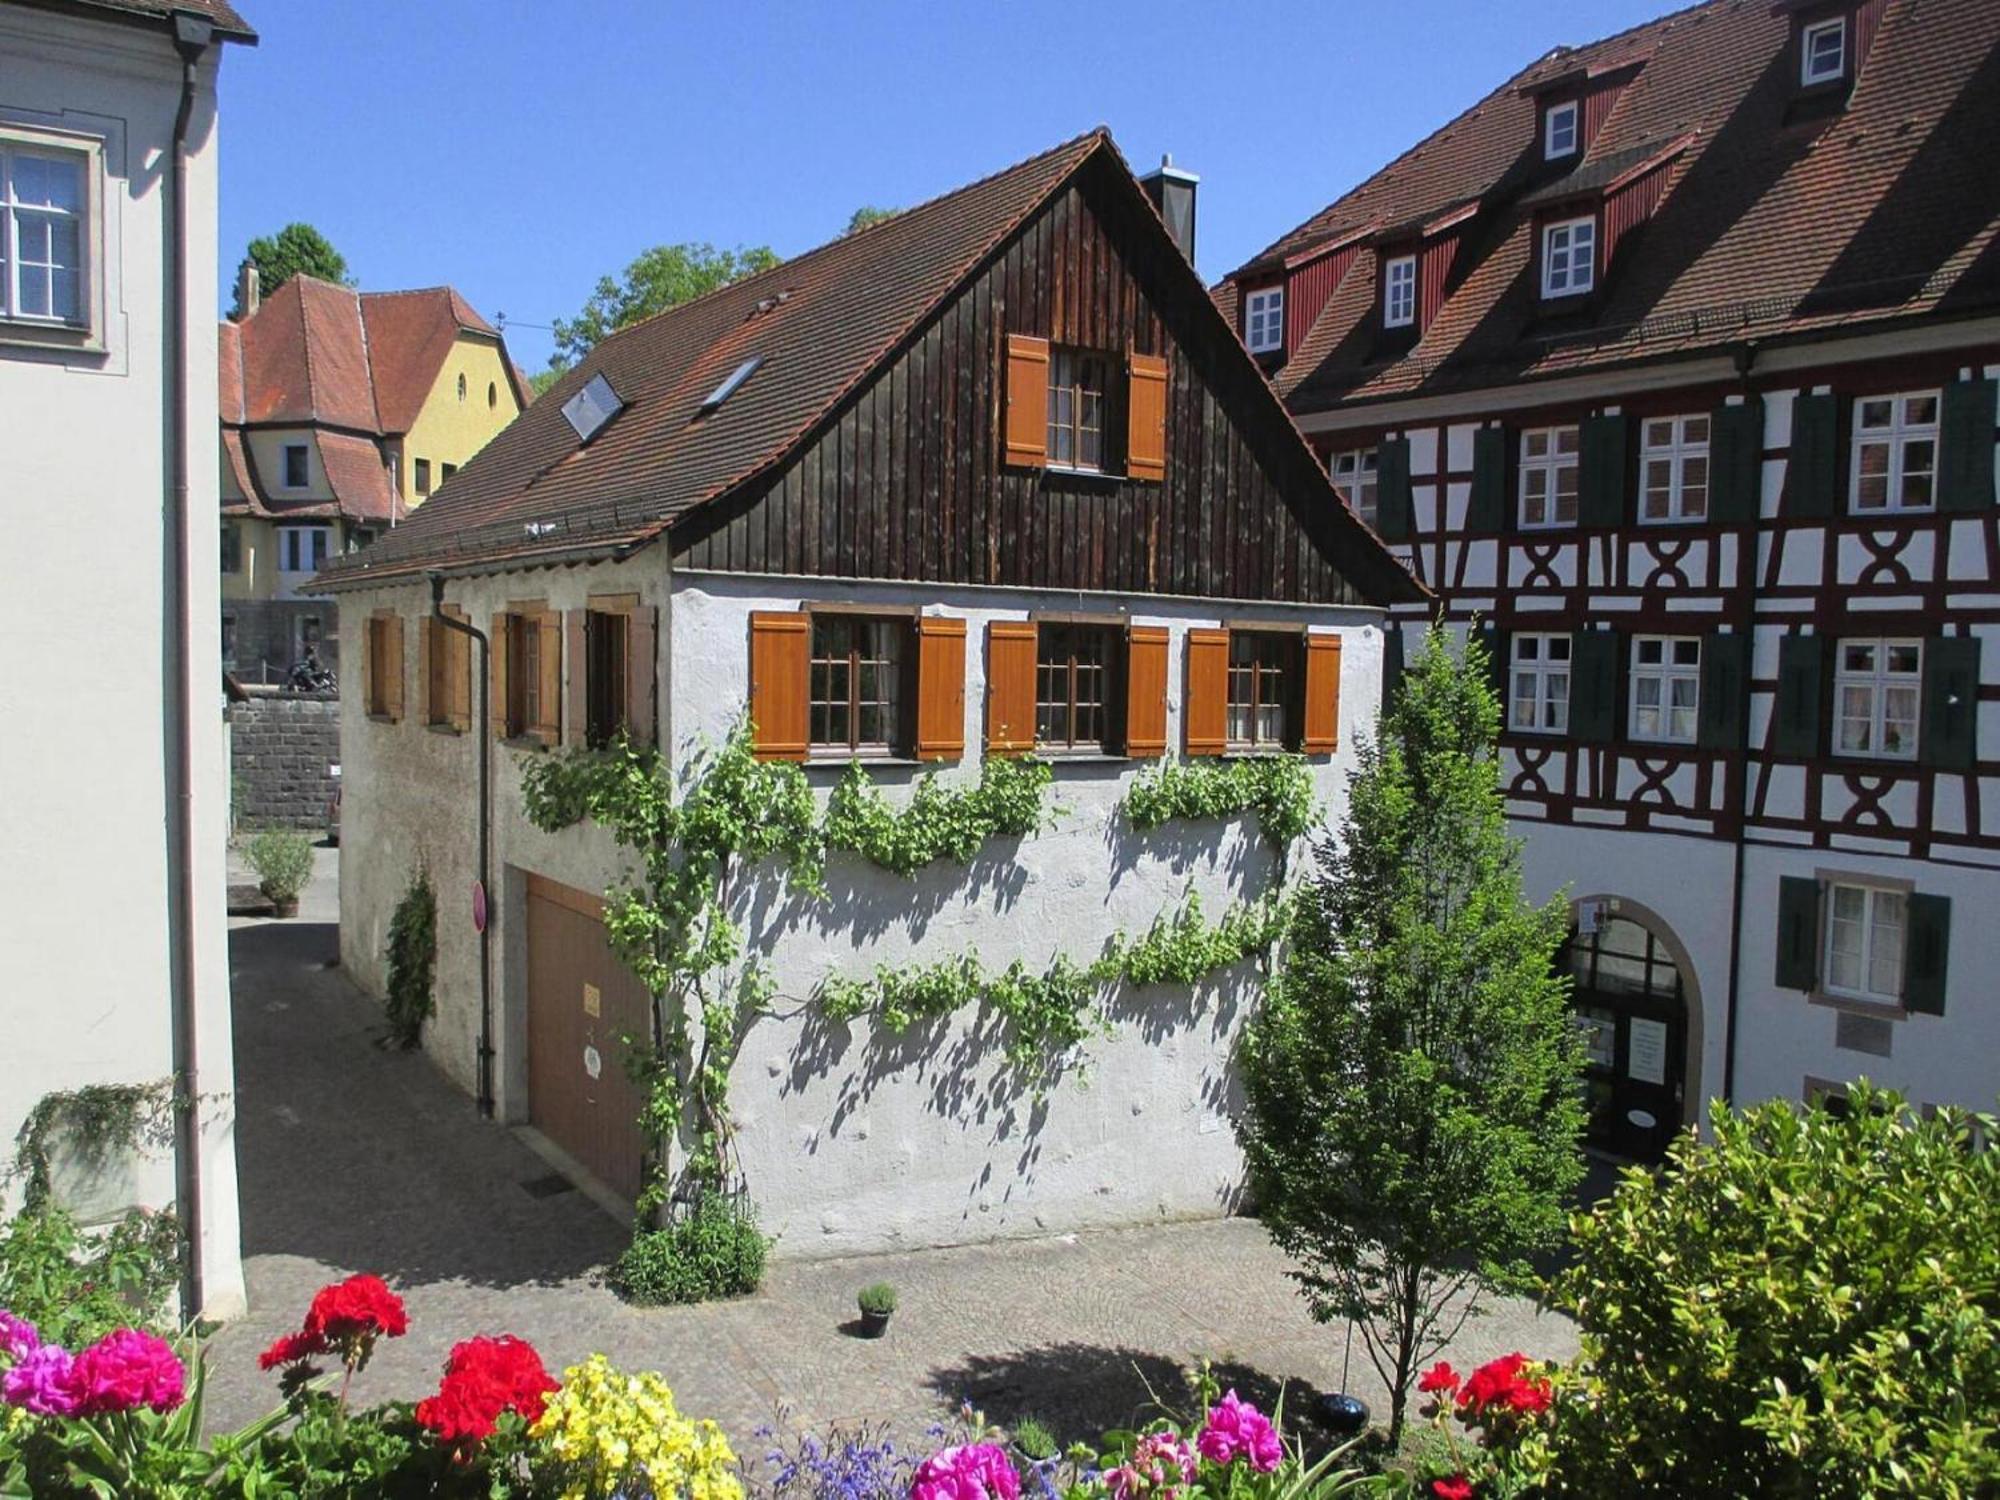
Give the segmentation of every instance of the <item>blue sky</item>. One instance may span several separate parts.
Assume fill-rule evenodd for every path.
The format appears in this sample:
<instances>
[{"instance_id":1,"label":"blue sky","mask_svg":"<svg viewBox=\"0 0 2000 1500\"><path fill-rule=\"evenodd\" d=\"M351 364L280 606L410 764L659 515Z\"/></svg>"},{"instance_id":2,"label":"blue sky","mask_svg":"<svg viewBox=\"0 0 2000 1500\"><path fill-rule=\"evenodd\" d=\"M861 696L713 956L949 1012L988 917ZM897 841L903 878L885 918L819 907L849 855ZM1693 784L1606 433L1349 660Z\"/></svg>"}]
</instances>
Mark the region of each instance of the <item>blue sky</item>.
<instances>
[{"instance_id":1,"label":"blue sky","mask_svg":"<svg viewBox=\"0 0 2000 1500\"><path fill-rule=\"evenodd\" d=\"M696 239L800 253L839 233L858 204L914 204L1104 122L1141 171L1167 152L1202 177L1196 255L1204 277L1215 279L1549 48L1609 34L1669 8L1669 0L1603 0L1559 8L1541 0L1330 0L1300 5L1027 0L840 0L715 4L700 0L238 0L263 39L257 49L230 49L224 67L220 278L226 294L247 239L303 218L329 235L367 289L454 283L489 318L506 313L514 358L538 371L552 348L542 325L579 307L596 280L652 244Z\"/></svg>"}]
</instances>

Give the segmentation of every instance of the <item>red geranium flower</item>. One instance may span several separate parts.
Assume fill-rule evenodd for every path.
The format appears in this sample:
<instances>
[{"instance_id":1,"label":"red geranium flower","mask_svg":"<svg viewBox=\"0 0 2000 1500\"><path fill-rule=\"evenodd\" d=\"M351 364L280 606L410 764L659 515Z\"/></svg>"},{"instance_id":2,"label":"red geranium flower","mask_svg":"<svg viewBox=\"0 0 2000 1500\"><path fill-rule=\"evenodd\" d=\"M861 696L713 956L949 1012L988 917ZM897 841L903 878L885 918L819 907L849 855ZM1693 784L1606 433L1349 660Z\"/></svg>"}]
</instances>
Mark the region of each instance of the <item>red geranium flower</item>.
<instances>
[{"instance_id":1,"label":"red geranium flower","mask_svg":"<svg viewBox=\"0 0 2000 1500\"><path fill-rule=\"evenodd\" d=\"M1446 1478L1435 1479L1431 1481L1431 1491L1436 1500L1473 1500L1475 1492L1473 1485L1463 1473Z\"/></svg>"},{"instance_id":2,"label":"red geranium flower","mask_svg":"<svg viewBox=\"0 0 2000 1500\"><path fill-rule=\"evenodd\" d=\"M1440 1361L1420 1377L1418 1388L1421 1393L1430 1394L1441 1392L1450 1393L1456 1392L1461 1384L1461 1378L1448 1362Z\"/></svg>"},{"instance_id":3,"label":"red geranium flower","mask_svg":"<svg viewBox=\"0 0 2000 1500\"><path fill-rule=\"evenodd\" d=\"M548 1395L561 1387L547 1372L532 1345L513 1336L481 1337L462 1342L452 1348L438 1392L415 1406L415 1419L450 1446L480 1441L493 1434L499 1416L511 1410L531 1424L542 1416Z\"/></svg>"},{"instance_id":4,"label":"red geranium flower","mask_svg":"<svg viewBox=\"0 0 2000 1500\"><path fill-rule=\"evenodd\" d=\"M291 1367L323 1355L336 1354L354 1371L365 1365L377 1337L401 1337L410 1325L403 1302L378 1276L359 1274L323 1287L314 1296L300 1331L278 1338L259 1358L260 1368Z\"/></svg>"},{"instance_id":5,"label":"red geranium flower","mask_svg":"<svg viewBox=\"0 0 2000 1500\"><path fill-rule=\"evenodd\" d=\"M268 1370L284 1365L299 1364L330 1351L324 1339L302 1332L280 1336L258 1357L259 1368Z\"/></svg>"},{"instance_id":6,"label":"red geranium flower","mask_svg":"<svg viewBox=\"0 0 2000 1500\"><path fill-rule=\"evenodd\" d=\"M1467 1379L1458 1397L1461 1415L1471 1416L1495 1410L1523 1414L1535 1413L1548 1409L1552 1396L1552 1389L1547 1379L1527 1373L1529 1362L1525 1354L1514 1352L1483 1365Z\"/></svg>"}]
</instances>

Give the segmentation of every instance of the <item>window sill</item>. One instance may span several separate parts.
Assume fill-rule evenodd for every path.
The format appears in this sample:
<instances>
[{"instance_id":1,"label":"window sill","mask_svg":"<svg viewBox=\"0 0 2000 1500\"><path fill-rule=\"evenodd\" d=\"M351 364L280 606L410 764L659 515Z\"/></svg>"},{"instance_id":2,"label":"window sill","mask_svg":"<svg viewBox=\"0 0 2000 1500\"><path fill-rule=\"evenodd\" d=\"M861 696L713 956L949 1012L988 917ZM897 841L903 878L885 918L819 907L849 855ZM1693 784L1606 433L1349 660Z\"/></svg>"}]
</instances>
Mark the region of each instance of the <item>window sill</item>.
<instances>
[{"instance_id":1,"label":"window sill","mask_svg":"<svg viewBox=\"0 0 2000 1500\"><path fill-rule=\"evenodd\" d=\"M546 752L553 747L535 735L502 736L500 742L503 748L528 751Z\"/></svg>"},{"instance_id":2,"label":"window sill","mask_svg":"<svg viewBox=\"0 0 2000 1500\"><path fill-rule=\"evenodd\" d=\"M1264 746L1244 744L1230 744L1225 746L1222 756L1224 760L1253 760L1276 759L1303 754L1304 752L1281 746Z\"/></svg>"},{"instance_id":3,"label":"window sill","mask_svg":"<svg viewBox=\"0 0 2000 1500\"><path fill-rule=\"evenodd\" d=\"M0 345L86 354L104 354L107 346L97 330L72 324L46 323L0 317Z\"/></svg>"},{"instance_id":4,"label":"window sill","mask_svg":"<svg viewBox=\"0 0 2000 1500\"><path fill-rule=\"evenodd\" d=\"M1833 994L1818 989L1807 994L1808 1003L1823 1008L1892 1021L1906 1020L1911 1013L1902 1002L1863 999Z\"/></svg>"},{"instance_id":5,"label":"window sill","mask_svg":"<svg viewBox=\"0 0 2000 1500\"><path fill-rule=\"evenodd\" d=\"M1938 506L1934 503L1921 506L1888 506L1873 508L1863 508L1850 504L1847 514L1850 520L1865 522L1894 521L1909 518L1927 518L1938 514Z\"/></svg>"},{"instance_id":6,"label":"window sill","mask_svg":"<svg viewBox=\"0 0 2000 1500\"><path fill-rule=\"evenodd\" d=\"M1128 755L1098 750L1069 750L1037 745L1031 753L1033 758L1054 767L1078 766L1127 765L1134 758Z\"/></svg>"},{"instance_id":7,"label":"window sill","mask_svg":"<svg viewBox=\"0 0 2000 1500\"><path fill-rule=\"evenodd\" d=\"M1108 486L1116 486L1127 482L1129 476L1122 473L1100 469L1084 468L1047 462L1041 471L1046 475L1065 480L1077 480L1098 483Z\"/></svg>"},{"instance_id":8,"label":"window sill","mask_svg":"<svg viewBox=\"0 0 2000 1500\"><path fill-rule=\"evenodd\" d=\"M1915 773L1923 768L1917 755L1902 756L1873 754L1834 749L1829 751L1826 758L1834 763L1851 768L1855 774L1860 774L1863 767L1879 772L1892 772L1901 768Z\"/></svg>"},{"instance_id":9,"label":"window sill","mask_svg":"<svg viewBox=\"0 0 2000 1500\"><path fill-rule=\"evenodd\" d=\"M813 751L800 764L806 769L844 769L853 765L894 769L910 769L946 765L955 762L944 760L925 760L910 756L866 753L824 752Z\"/></svg>"},{"instance_id":10,"label":"window sill","mask_svg":"<svg viewBox=\"0 0 2000 1500\"><path fill-rule=\"evenodd\" d=\"M377 711L368 711L365 715L366 719L373 723L392 724L400 722L399 716Z\"/></svg>"},{"instance_id":11,"label":"window sill","mask_svg":"<svg viewBox=\"0 0 2000 1500\"><path fill-rule=\"evenodd\" d=\"M432 722L425 726L428 732L435 734L452 737L462 736L466 731L459 726L448 723Z\"/></svg>"}]
</instances>

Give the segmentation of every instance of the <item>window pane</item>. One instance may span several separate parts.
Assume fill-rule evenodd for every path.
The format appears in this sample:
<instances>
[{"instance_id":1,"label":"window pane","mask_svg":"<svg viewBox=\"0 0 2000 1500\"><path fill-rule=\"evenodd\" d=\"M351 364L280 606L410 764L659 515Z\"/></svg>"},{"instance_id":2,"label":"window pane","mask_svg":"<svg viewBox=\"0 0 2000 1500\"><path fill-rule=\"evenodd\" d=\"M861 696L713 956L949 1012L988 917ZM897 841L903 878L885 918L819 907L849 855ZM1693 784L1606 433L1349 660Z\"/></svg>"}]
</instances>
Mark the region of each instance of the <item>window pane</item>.
<instances>
[{"instance_id":1,"label":"window pane","mask_svg":"<svg viewBox=\"0 0 2000 1500\"><path fill-rule=\"evenodd\" d=\"M1937 422L1938 397L1927 394L1920 394L1904 398L1903 422L1907 425L1928 425Z\"/></svg>"},{"instance_id":2,"label":"window pane","mask_svg":"<svg viewBox=\"0 0 2000 1500\"><path fill-rule=\"evenodd\" d=\"M1872 399L1861 402L1858 421L1861 427L1870 429L1887 428L1892 422L1893 403L1885 399Z\"/></svg>"}]
</instances>

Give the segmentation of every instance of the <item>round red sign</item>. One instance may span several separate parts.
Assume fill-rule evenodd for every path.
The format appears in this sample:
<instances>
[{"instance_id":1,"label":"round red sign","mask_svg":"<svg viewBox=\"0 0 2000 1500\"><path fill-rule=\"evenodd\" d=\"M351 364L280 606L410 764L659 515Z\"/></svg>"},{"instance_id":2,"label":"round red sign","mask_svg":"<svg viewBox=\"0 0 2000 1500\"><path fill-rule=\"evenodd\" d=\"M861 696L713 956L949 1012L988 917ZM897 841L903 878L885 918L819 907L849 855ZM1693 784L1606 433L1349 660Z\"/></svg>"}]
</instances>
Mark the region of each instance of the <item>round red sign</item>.
<instances>
[{"instance_id":1,"label":"round red sign","mask_svg":"<svg viewBox=\"0 0 2000 1500\"><path fill-rule=\"evenodd\" d=\"M482 933L486 930L488 919L488 906L487 895L483 882L475 880L472 895L472 916L475 932Z\"/></svg>"}]
</instances>

